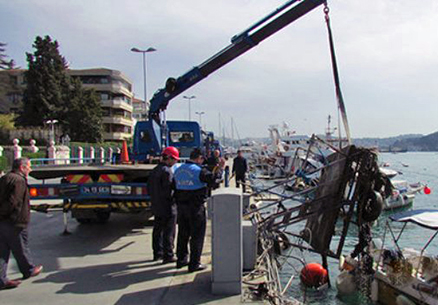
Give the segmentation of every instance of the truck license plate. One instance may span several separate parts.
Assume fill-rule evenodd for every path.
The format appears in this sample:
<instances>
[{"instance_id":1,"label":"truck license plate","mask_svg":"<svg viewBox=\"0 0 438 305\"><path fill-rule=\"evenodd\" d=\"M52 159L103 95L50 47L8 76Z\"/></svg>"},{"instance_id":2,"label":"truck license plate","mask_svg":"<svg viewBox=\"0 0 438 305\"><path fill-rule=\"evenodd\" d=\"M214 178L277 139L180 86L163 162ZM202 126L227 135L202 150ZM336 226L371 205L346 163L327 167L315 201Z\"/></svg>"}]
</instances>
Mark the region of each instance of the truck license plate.
<instances>
[{"instance_id":1,"label":"truck license plate","mask_svg":"<svg viewBox=\"0 0 438 305\"><path fill-rule=\"evenodd\" d=\"M84 186L83 188L83 192L86 194L109 194L110 192L110 187L106 186L98 186L100 187L95 186L87 187L89 186Z\"/></svg>"}]
</instances>

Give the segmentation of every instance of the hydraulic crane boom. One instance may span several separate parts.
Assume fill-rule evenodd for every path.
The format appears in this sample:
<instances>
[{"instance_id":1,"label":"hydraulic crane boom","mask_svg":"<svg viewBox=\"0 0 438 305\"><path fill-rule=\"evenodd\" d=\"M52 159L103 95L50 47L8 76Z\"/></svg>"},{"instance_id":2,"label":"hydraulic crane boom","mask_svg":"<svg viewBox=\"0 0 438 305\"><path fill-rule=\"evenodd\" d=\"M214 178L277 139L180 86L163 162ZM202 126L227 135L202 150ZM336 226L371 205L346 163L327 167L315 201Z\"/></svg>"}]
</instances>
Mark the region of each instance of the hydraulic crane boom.
<instances>
[{"instance_id":1,"label":"hydraulic crane boom","mask_svg":"<svg viewBox=\"0 0 438 305\"><path fill-rule=\"evenodd\" d=\"M160 124L159 114L167 108L169 101L225 65L254 47L259 43L296 20L314 9L325 2L326 0L290 0L261 20L241 33L232 37L231 44L198 66L192 69L183 75L177 78L169 78L166 82L165 88L158 90L152 98L149 113L149 118ZM294 5L297 1L298 4Z\"/></svg>"}]
</instances>

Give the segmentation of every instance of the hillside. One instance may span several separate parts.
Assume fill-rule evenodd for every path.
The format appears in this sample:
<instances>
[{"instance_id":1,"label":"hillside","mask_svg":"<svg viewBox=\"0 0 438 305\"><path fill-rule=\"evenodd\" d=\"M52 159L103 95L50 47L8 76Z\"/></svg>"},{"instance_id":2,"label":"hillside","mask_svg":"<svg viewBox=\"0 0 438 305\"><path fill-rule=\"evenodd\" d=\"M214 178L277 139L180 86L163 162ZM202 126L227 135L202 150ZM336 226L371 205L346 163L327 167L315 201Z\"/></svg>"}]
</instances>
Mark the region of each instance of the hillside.
<instances>
[{"instance_id":1,"label":"hillside","mask_svg":"<svg viewBox=\"0 0 438 305\"><path fill-rule=\"evenodd\" d=\"M424 136L420 134L408 134L406 135L401 135L393 137L381 138L359 138L353 139L353 143L358 146L369 147L377 147L381 150L386 151L390 151L393 149L398 151L402 150L399 146L395 147L394 144L398 142L401 142L405 140L407 140L419 138Z\"/></svg>"},{"instance_id":2,"label":"hillside","mask_svg":"<svg viewBox=\"0 0 438 305\"><path fill-rule=\"evenodd\" d=\"M390 151L394 152L411 151L438 151L438 132L427 135L415 134L400 135L395 137L381 138L356 138L352 140L354 145L366 147L377 147L381 151ZM232 143L230 139L226 139L227 145L233 144L234 147L239 147L241 143L249 143L253 142L262 143L270 143L270 138L244 138L240 143L235 139Z\"/></svg>"},{"instance_id":3,"label":"hillside","mask_svg":"<svg viewBox=\"0 0 438 305\"><path fill-rule=\"evenodd\" d=\"M395 142L392 147L396 149L400 149L410 151L438 151L438 132L436 132L431 134L424 136L406 139L402 139Z\"/></svg>"}]
</instances>

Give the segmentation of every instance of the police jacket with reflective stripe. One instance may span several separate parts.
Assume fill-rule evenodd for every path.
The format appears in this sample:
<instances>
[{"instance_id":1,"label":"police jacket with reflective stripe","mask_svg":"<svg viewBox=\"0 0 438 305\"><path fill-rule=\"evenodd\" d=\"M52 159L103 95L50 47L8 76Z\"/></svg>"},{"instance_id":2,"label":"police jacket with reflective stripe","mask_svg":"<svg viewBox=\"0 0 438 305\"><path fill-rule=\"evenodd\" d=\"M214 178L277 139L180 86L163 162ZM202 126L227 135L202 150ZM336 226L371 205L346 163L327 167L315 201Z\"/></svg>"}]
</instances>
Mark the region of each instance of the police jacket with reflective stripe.
<instances>
[{"instance_id":1,"label":"police jacket with reflective stripe","mask_svg":"<svg viewBox=\"0 0 438 305\"><path fill-rule=\"evenodd\" d=\"M208 187L213 185L218 178L219 180L222 174L220 170L214 174L206 168L199 165L189 160L187 163L180 165L175 171L176 199L178 204L188 204L186 203L197 205L203 204L207 197L208 193Z\"/></svg>"},{"instance_id":2,"label":"police jacket with reflective stripe","mask_svg":"<svg viewBox=\"0 0 438 305\"><path fill-rule=\"evenodd\" d=\"M175 171L175 181L177 190L185 190L192 191L201 189L206 187L207 185L206 183L201 181L200 178L201 170L202 170L201 166L195 163L188 161L188 162L178 167Z\"/></svg>"}]
</instances>

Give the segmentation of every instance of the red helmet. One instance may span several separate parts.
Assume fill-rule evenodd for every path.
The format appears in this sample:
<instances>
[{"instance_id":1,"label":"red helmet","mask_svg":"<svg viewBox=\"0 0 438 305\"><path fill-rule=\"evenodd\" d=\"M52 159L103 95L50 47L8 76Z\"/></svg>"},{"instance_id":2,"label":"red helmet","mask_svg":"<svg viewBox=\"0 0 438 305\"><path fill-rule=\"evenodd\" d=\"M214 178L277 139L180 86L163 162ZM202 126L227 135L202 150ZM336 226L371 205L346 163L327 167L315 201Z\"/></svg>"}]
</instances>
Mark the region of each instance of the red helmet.
<instances>
[{"instance_id":1,"label":"red helmet","mask_svg":"<svg viewBox=\"0 0 438 305\"><path fill-rule=\"evenodd\" d=\"M167 156L171 157L176 160L180 160L179 157L179 153L178 149L172 146L169 146L164 149L162 153L163 156Z\"/></svg>"}]
</instances>

